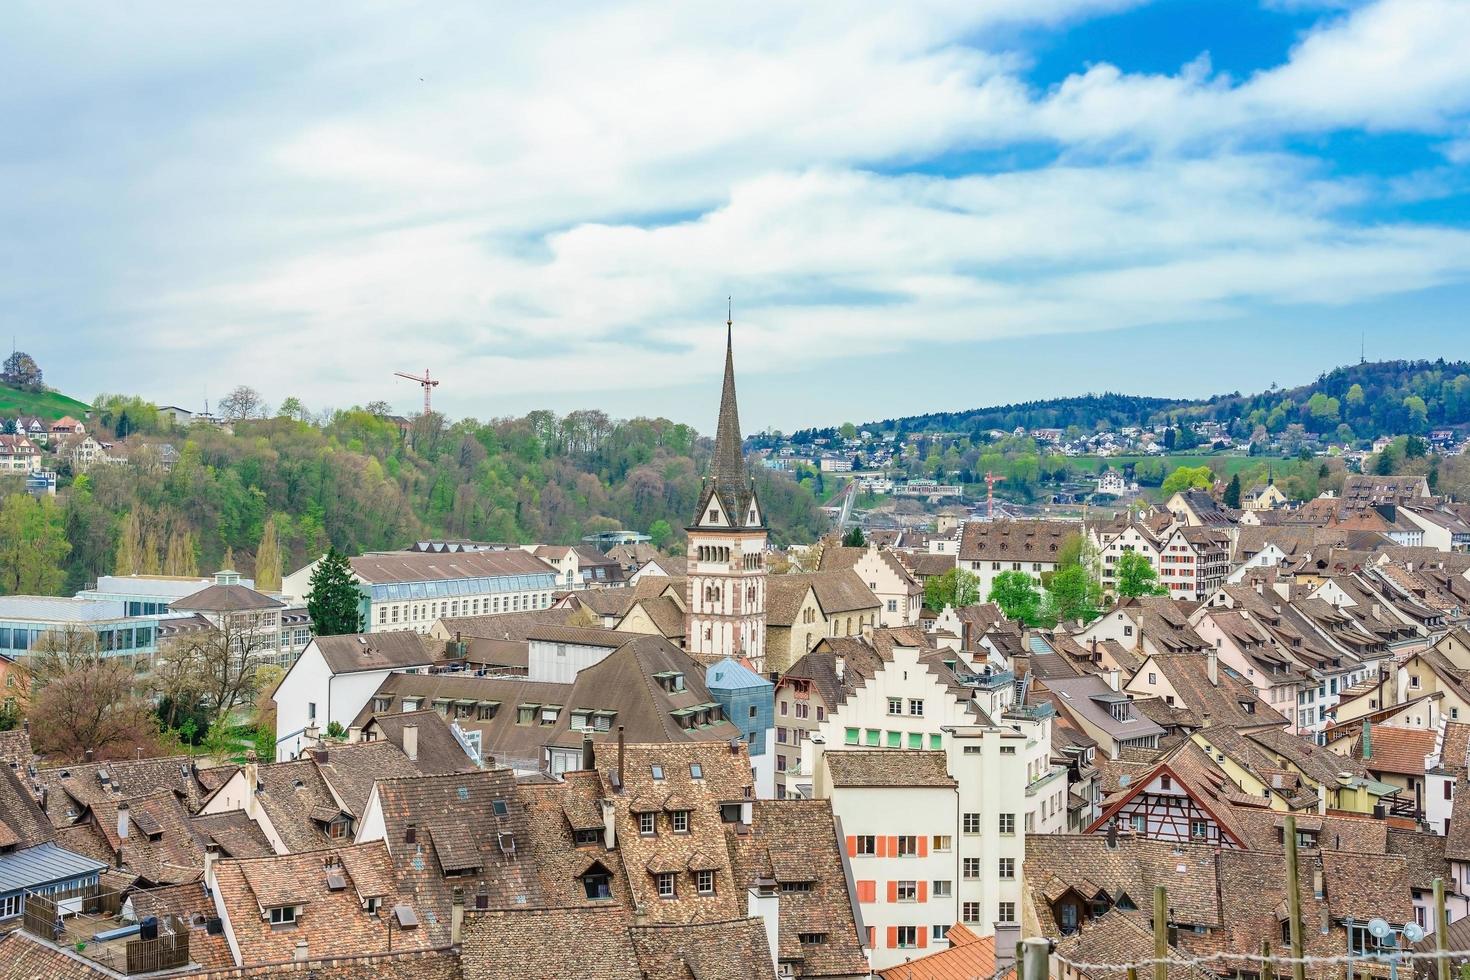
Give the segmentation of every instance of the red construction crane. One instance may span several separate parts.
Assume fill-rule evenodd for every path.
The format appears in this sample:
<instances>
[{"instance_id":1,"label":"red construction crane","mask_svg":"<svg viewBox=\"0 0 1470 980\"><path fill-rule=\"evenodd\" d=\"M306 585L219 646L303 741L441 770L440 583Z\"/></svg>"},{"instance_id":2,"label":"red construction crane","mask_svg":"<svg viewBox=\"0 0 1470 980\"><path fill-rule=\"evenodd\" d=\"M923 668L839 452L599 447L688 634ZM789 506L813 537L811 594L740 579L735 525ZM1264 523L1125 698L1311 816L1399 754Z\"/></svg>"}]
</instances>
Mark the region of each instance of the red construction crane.
<instances>
[{"instance_id":1,"label":"red construction crane","mask_svg":"<svg viewBox=\"0 0 1470 980\"><path fill-rule=\"evenodd\" d=\"M417 382L423 388L424 396L424 415L431 413L431 390L440 384L439 380L431 379L429 369L426 368L422 377L404 372L395 372L395 376L403 378Z\"/></svg>"},{"instance_id":2,"label":"red construction crane","mask_svg":"<svg viewBox=\"0 0 1470 980\"><path fill-rule=\"evenodd\" d=\"M983 480L987 485L988 494L987 501L987 519L993 521L994 517L994 485L999 482L1003 482L1006 477L994 475L991 471L987 471Z\"/></svg>"}]
</instances>

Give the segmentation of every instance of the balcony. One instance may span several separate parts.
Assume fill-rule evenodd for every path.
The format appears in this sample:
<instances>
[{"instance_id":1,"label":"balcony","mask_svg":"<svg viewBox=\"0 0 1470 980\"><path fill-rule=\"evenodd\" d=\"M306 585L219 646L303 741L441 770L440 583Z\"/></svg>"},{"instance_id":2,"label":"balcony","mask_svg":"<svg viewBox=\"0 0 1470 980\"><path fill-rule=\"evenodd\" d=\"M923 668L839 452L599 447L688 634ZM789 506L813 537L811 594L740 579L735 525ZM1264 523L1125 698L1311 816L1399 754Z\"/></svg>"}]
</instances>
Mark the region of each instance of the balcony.
<instances>
[{"instance_id":1,"label":"balcony","mask_svg":"<svg viewBox=\"0 0 1470 980\"><path fill-rule=\"evenodd\" d=\"M972 687L988 691L999 690L1014 684L1016 675L1011 671L1001 671L982 674L977 674L956 670L955 674L958 680L967 687Z\"/></svg>"},{"instance_id":2,"label":"balcony","mask_svg":"<svg viewBox=\"0 0 1470 980\"><path fill-rule=\"evenodd\" d=\"M1032 705L1014 706L1005 710L1003 717L1017 720L1040 721L1052 718L1055 714L1055 710L1052 704L1048 702L1040 702Z\"/></svg>"}]
</instances>

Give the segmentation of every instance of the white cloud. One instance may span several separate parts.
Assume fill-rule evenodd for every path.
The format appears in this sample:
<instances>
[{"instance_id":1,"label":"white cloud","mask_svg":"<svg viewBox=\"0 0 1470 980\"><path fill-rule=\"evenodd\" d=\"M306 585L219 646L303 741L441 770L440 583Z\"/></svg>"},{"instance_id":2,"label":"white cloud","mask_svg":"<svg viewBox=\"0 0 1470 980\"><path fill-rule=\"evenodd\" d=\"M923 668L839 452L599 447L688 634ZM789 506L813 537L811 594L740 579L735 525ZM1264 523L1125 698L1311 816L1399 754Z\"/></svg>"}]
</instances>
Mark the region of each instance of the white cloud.
<instances>
[{"instance_id":1,"label":"white cloud","mask_svg":"<svg viewBox=\"0 0 1470 980\"><path fill-rule=\"evenodd\" d=\"M481 414L481 393L675 385L715 371L722 297L733 292L749 348L741 369L776 371L845 354L903 352L921 337L968 339L1236 318L1268 304L1347 304L1470 278L1470 238L1457 230L1398 223L1363 225L1353 211L1376 200L1425 200L1454 182L1445 174L1406 175L1395 183L1341 178L1279 147L1280 136L1350 130L1401 130L1442 136L1446 160L1461 162L1470 100L1470 5L1452 0L1388 0L1326 15L1280 65L1240 79L1213 70L1206 51L1171 75L1136 74L1098 63L1043 91L1024 82L1025 51L1001 42L1016 28L1059 30L1131 0L706 7L666 3L542 8L385 4L360 18L318 7L287 32L205 10L106 19L77 40L85 61L67 78L46 44L1 46L35 81L0 97L0 106L63 122L53 129L76 140L12 165L24 192L0 209L13 227L42 222L25 201L70 202L81 220L112 224L111 252L95 271L103 312L130 323L129 358L178 362L180 385L250 379L276 399L293 391L333 405L377 397L388 371L429 365L447 380L439 395L454 410ZM1056 162L1011 173L933 176L911 167L953 154L1049 146ZM87 100L132 88L165 104L130 133ZM48 304L72 286L45 280L56 262L29 248ZM78 234L57 232L56 257L71 255ZM58 37L66 33L37 13L29 26ZM0 278L0 295L40 288ZM155 393L187 401L184 387Z\"/></svg>"}]
</instances>

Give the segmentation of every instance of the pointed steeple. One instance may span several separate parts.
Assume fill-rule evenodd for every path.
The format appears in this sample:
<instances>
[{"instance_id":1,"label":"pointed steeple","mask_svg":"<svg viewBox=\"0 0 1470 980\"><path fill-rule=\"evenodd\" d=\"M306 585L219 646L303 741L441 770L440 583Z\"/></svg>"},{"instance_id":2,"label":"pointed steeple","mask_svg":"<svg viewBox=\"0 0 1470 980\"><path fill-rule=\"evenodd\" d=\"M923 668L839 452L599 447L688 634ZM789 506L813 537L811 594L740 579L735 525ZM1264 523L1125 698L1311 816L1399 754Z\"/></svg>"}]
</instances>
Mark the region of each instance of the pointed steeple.
<instances>
[{"instance_id":1,"label":"pointed steeple","mask_svg":"<svg viewBox=\"0 0 1470 980\"><path fill-rule=\"evenodd\" d=\"M711 469L711 476L717 488L724 490L740 490L745 488L748 482L744 464L734 376L732 342L733 318L727 313L727 342L722 393L718 419L714 453Z\"/></svg>"}]
</instances>

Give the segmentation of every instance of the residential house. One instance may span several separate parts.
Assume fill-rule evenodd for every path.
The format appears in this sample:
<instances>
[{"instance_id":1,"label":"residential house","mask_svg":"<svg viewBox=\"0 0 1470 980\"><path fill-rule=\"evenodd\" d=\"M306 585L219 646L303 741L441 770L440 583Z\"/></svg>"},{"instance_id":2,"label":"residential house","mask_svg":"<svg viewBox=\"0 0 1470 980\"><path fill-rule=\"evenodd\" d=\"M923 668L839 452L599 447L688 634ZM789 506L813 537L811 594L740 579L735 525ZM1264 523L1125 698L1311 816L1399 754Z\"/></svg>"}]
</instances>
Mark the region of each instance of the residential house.
<instances>
[{"instance_id":1,"label":"residential house","mask_svg":"<svg viewBox=\"0 0 1470 980\"><path fill-rule=\"evenodd\" d=\"M1040 583L1042 576L1057 569L1061 550L1070 538L1082 533L1082 525L1064 521L1024 520L1002 520L991 522L968 522L962 527L958 558L959 566L975 574L979 580L979 595L987 597L997 575L1007 571L1022 571Z\"/></svg>"},{"instance_id":2,"label":"residential house","mask_svg":"<svg viewBox=\"0 0 1470 980\"><path fill-rule=\"evenodd\" d=\"M29 474L39 472L41 468L41 451L26 435L14 435L0 434L0 474Z\"/></svg>"},{"instance_id":3,"label":"residential house","mask_svg":"<svg viewBox=\"0 0 1470 980\"><path fill-rule=\"evenodd\" d=\"M822 549L819 571L852 569L880 601L878 625L884 627L908 626L917 622L923 601L923 588L919 581L902 563L893 551L871 544L865 547L847 547L828 545Z\"/></svg>"}]
</instances>

